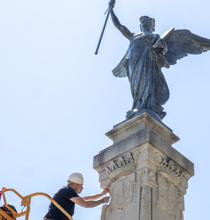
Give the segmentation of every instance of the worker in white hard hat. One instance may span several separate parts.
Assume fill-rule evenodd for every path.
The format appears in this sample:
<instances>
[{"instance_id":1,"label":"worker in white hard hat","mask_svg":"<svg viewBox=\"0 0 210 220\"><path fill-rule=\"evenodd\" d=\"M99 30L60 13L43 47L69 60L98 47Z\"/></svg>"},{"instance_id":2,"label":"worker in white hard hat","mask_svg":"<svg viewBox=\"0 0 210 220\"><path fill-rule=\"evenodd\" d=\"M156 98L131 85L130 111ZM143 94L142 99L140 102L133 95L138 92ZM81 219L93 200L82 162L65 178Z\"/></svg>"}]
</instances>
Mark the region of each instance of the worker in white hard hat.
<instances>
[{"instance_id":1,"label":"worker in white hard hat","mask_svg":"<svg viewBox=\"0 0 210 220\"><path fill-rule=\"evenodd\" d=\"M79 205L86 208L93 208L104 203L108 203L110 198L109 196L104 197L109 191L108 189L102 190L104 191L99 194L95 195L81 198L78 194L82 193L84 180L82 173L73 173L69 176L67 186L61 189L54 195L53 199L60 205L68 212L70 216L73 216L74 212L75 204ZM57 208L51 203L49 207L48 213L45 215L44 220L67 220L68 218Z\"/></svg>"}]
</instances>

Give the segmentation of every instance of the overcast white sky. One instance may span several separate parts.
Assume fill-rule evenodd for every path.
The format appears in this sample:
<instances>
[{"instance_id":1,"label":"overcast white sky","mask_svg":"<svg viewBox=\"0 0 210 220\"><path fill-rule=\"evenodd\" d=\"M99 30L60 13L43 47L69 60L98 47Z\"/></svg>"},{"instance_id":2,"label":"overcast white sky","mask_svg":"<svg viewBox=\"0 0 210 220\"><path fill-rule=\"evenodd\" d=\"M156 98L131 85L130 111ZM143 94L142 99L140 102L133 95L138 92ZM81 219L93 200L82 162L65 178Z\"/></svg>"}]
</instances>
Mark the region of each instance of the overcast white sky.
<instances>
[{"instance_id":1,"label":"overcast white sky","mask_svg":"<svg viewBox=\"0 0 210 220\"><path fill-rule=\"evenodd\" d=\"M0 0L0 157L1 164L0 187L5 186L15 188L25 195L33 192L40 191L53 195L61 186L65 185L67 177L71 172L80 171L85 174L85 188L82 195L93 194L100 191L97 172L92 168L93 156L103 149L112 143L104 134L116 124L124 120L125 114L131 107L132 101L127 80L114 78L111 71L122 57L128 47L128 43L109 21L98 57L94 53L105 17L103 13L107 7L108 1L94 0L90 1L54 0ZM185 220L210 219L209 209L210 205L210 174L209 169L210 141L209 137L210 117L210 52L197 56L190 56L184 59L170 69L164 71L171 93L170 99L165 106L167 115L164 121L181 139L174 147L195 163L195 175L190 182L185 204ZM121 0L117 1L115 10L121 22L134 32L139 32L139 16L148 15L156 18L156 32L160 34L171 27L180 28L186 28L197 34L210 38L210 17L208 0L193 1L189 0L168 1L164 0L154 1ZM44 199L35 199L32 206L31 219L41 219L48 209L48 202ZM75 219L100 219L100 207L95 209L76 208Z\"/></svg>"}]
</instances>

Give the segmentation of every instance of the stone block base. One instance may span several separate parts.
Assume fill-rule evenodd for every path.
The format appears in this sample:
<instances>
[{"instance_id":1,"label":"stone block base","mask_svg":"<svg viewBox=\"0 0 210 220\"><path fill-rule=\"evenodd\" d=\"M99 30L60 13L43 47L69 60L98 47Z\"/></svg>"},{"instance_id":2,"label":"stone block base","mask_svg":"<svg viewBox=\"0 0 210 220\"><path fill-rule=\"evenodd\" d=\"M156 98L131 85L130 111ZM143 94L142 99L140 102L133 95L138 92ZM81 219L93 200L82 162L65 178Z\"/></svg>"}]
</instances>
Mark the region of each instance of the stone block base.
<instances>
[{"instance_id":1,"label":"stone block base","mask_svg":"<svg viewBox=\"0 0 210 220\"><path fill-rule=\"evenodd\" d=\"M183 220L184 202L184 196L186 193L189 178L194 175L194 164L178 152L171 145L179 140L177 136L173 134L172 130L163 124L154 119L146 113L116 126L106 135L113 140L113 145L107 148L94 157L94 168L99 172L99 180L102 188L110 187L112 200L109 205L103 207L102 211L101 220Z\"/></svg>"}]
</instances>

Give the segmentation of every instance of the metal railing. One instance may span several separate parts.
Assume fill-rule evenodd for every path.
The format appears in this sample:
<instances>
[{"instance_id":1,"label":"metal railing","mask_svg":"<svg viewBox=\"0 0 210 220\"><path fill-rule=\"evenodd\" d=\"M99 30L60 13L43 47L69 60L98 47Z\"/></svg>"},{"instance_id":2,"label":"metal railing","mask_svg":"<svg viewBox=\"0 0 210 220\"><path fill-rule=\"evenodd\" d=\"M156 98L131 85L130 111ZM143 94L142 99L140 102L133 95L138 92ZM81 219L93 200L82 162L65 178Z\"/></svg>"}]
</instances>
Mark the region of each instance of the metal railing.
<instances>
[{"instance_id":1,"label":"metal railing","mask_svg":"<svg viewBox=\"0 0 210 220\"><path fill-rule=\"evenodd\" d=\"M28 196L23 196L16 191L17 190L6 188L2 188L1 195L3 197L4 207L5 207L10 211L13 216L14 217L11 217L4 211L0 209L0 220L1 220L4 218L8 220L13 220L17 218L25 216L25 220L28 220L31 208L31 200L33 197L37 197L40 196L45 197L50 200L52 204L58 208L69 220L73 220L71 216L68 212L64 209L52 198L48 195L49 194L39 192L27 195ZM6 197L6 192L12 192L18 197L21 199L21 206L25 207L25 211L17 212L11 208L7 202Z\"/></svg>"}]
</instances>

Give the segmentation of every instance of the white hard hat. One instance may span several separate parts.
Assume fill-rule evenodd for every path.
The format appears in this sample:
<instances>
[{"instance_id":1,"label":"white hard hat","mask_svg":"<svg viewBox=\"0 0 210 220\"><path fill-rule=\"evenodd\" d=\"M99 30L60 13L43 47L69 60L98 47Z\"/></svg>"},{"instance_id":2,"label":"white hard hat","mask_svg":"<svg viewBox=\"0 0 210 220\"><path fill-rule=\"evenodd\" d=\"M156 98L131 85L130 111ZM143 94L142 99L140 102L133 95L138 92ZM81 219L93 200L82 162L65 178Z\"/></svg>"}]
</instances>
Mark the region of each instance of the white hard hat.
<instances>
[{"instance_id":1,"label":"white hard hat","mask_svg":"<svg viewBox=\"0 0 210 220\"><path fill-rule=\"evenodd\" d=\"M83 184L84 183L84 179L82 174L80 173L73 173L69 176L68 181L69 182L71 182L79 184Z\"/></svg>"}]
</instances>

